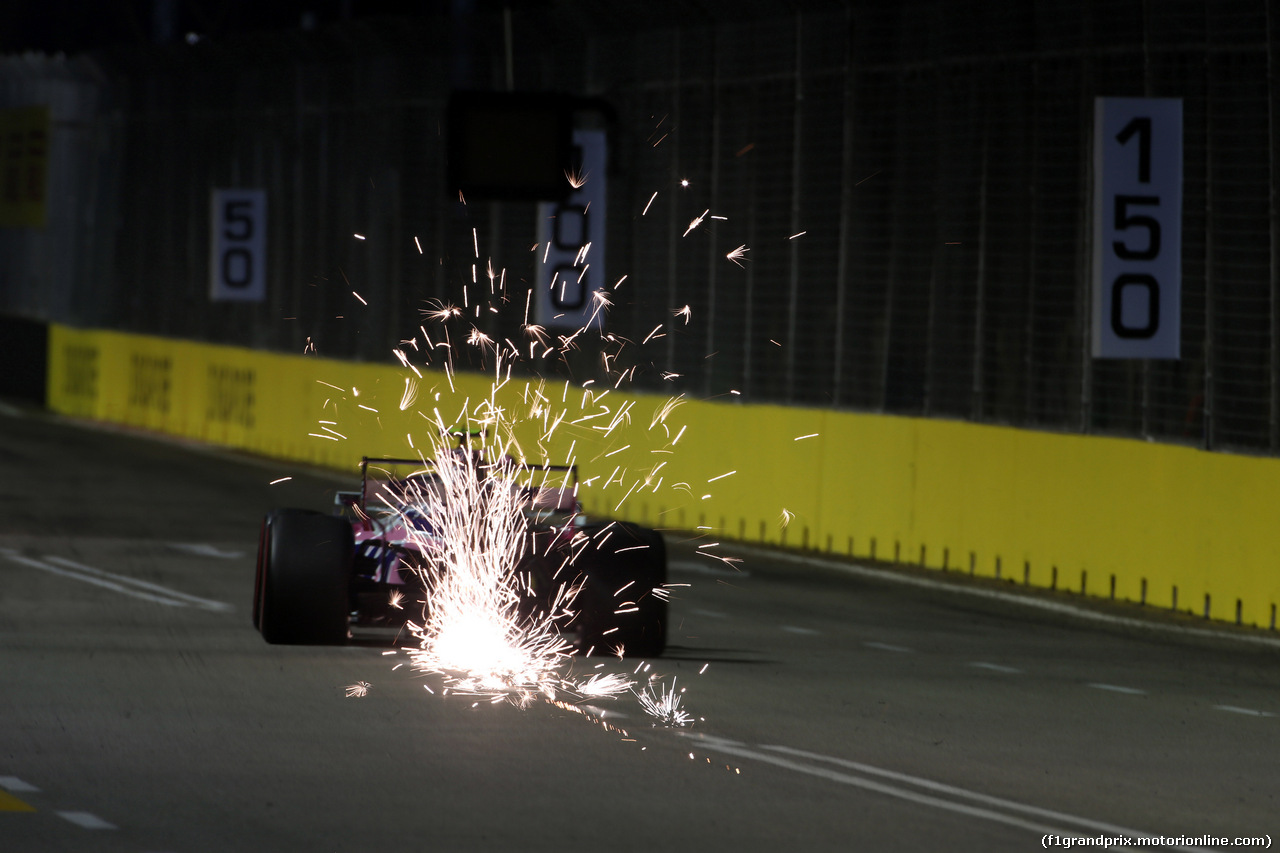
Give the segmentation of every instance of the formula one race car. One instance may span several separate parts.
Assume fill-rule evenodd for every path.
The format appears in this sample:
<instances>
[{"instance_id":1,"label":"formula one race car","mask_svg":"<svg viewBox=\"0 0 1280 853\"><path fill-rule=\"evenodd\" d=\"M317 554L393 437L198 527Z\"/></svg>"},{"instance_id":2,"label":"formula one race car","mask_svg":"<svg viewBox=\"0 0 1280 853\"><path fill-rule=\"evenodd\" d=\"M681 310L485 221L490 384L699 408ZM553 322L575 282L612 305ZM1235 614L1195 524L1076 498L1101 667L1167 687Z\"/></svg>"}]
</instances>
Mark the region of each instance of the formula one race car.
<instances>
[{"instance_id":1,"label":"formula one race car","mask_svg":"<svg viewBox=\"0 0 1280 853\"><path fill-rule=\"evenodd\" d=\"M655 657L666 647L666 549L660 533L626 522L589 520L580 512L576 466L488 464L460 438L460 447L439 460L363 458L361 491L337 493L335 515L300 509L277 509L267 514L261 526L253 610L254 625L270 644L343 644L350 638L395 633L411 620L422 624L433 586L474 548L479 557L493 545L490 525L506 511L516 516L506 533L512 540L501 569L515 574L509 589L519 592L519 612L532 617L562 609L556 629L581 652L621 650L628 656ZM569 587L576 593L565 608L564 591Z\"/></svg>"}]
</instances>

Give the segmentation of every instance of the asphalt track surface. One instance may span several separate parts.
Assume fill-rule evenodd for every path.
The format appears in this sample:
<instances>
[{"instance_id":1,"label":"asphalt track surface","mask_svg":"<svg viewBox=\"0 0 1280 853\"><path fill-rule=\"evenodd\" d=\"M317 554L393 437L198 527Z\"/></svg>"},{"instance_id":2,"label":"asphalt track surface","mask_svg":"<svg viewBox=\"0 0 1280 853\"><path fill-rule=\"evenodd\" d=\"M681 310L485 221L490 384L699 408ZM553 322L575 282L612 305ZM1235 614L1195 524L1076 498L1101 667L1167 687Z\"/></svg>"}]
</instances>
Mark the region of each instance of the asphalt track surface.
<instances>
[{"instance_id":1,"label":"asphalt track surface","mask_svg":"<svg viewBox=\"0 0 1280 853\"><path fill-rule=\"evenodd\" d=\"M327 506L335 480L291 466L95 429L1 404L0 429L0 851L199 852L203 851L724 850L1024 851L1041 848L1044 836L1274 838L1280 835L1280 645L1269 631L1213 640L1157 618L1151 631L1122 622L1131 611L1090 608L1097 620L1015 603L925 572L856 568L750 550L740 573L692 553L696 544L670 536L674 590L670 652L648 670L682 686L694 726L655 729L632 698L603 703L583 714L541 702L526 710L427 692L431 683L376 647L269 647L249 625L254 551L260 515L274 505ZM1032 596L1032 604L1079 607L1070 596ZM631 673L639 662L610 660L603 671ZM367 681L368 695L348 699L347 686Z\"/></svg>"}]
</instances>

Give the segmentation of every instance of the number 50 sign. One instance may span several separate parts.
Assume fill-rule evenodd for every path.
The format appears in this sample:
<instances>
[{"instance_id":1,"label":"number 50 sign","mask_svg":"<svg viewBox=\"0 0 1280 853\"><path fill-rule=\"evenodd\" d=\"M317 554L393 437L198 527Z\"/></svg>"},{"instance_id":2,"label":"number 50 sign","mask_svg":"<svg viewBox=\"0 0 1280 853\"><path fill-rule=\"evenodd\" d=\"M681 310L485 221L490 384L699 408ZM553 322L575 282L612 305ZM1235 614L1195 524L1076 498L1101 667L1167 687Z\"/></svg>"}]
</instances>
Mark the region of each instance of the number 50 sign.
<instances>
[{"instance_id":1,"label":"number 50 sign","mask_svg":"<svg viewBox=\"0 0 1280 853\"><path fill-rule=\"evenodd\" d=\"M210 273L210 300L215 301L264 301L266 286L266 192L258 189L213 189L211 195Z\"/></svg>"},{"instance_id":2,"label":"number 50 sign","mask_svg":"<svg viewBox=\"0 0 1280 853\"><path fill-rule=\"evenodd\" d=\"M1095 107L1094 144L1093 297L1092 355L1096 358L1146 358L1177 359L1180 355L1182 140L1182 103L1180 99L1132 98L1096 98Z\"/></svg>"}]
</instances>

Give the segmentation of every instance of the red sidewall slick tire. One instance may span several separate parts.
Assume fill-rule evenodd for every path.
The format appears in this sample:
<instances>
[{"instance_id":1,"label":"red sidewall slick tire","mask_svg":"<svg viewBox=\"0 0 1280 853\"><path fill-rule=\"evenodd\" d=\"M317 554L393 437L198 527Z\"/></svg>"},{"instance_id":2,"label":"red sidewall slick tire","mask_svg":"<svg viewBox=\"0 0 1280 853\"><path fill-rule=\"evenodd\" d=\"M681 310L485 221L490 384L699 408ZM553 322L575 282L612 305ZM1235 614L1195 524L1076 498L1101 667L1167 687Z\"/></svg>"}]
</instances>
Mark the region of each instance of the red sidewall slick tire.
<instances>
[{"instance_id":1,"label":"red sidewall slick tire","mask_svg":"<svg viewBox=\"0 0 1280 853\"><path fill-rule=\"evenodd\" d=\"M330 645L345 643L348 635L351 571L354 548L351 526L345 519L305 510L286 509L274 511L265 518L260 541L254 613L257 627L269 643Z\"/></svg>"}]
</instances>

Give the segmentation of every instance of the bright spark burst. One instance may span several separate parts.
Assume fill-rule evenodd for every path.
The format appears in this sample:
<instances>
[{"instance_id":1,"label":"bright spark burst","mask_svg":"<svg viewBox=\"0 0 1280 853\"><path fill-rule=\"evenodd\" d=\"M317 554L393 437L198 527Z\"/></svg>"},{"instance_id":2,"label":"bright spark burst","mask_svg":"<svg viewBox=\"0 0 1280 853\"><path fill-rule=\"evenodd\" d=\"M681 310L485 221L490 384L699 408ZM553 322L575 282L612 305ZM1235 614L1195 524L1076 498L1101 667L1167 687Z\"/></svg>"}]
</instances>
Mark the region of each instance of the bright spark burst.
<instances>
[{"instance_id":1,"label":"bright spark burst","mask_svg":"<svg viewBox=\"0 0 1280 853\"><path fill-rule=\"evenodd\" d=\"M523 616L521 578L513 569L522 559L528 539L527 494L518 484L524 469L509 453L514 439L490 449L493 461L485 461L472 449L449 450L450 429L438 418L434 461L427 476L410 480L395 501L418 550L434 564L420 569L429 602L425 623L408 627L421 646L408 654L417 670L443 675L450 690L492 698L505 697L524 705L537 694L551 698L568 687L560 672L573 648L559 630L558 621L565 618L577 589L562 586L549 611Z\"/></svg>"},{"instance_id":2,"label":"bright spark burst","mask_svg":"<svg viewBox=\"0 0 1280 853\"><path fill-rule=\"evenodd\" d=\"M416 401L418 394L418 383L405 376L405 387L399 405L399 409L403 411L407 410Z\"/></svg>"},{"instance_id":3,"label":"bright spark burst","mask_svg":"<svg viewBox=\"0 0 1280 853\"><path fill-rule=\"evenodd\" d=\"M359 681L345 687L345 694L346 698L360 698L367 695L371 686L368 682L363 681Z\"/></svg>"},{"instance_id":4,"label":"bright spark burst","mask_svg":"<svg viewBox=\"0 0 1280 853\"><path fill-rule=\"evenodd\" d=\"M683 727L693 722L693 715L681 707L684 696L684 689L676 690L676 679L673 678L670 686L661 681L652 681L642 690L632 690L644 711L656 720L658 725L669 727Z\"/></svg>"},{"instance_id":5,"label":"bright spark burst","mask_svg":"<svg viewBox=\"0 0 1280 853\"><path fill-rule=\"evenodd\" d=\"M709 210L704 210L703 214L696 217L692 220L682 236L685 236L702 224L704 220L709 212Z\"/></svg>"},{"instance_id":6,"label":"bright spark burst","mask_svg":"<svg viewBox=\"0 0 1280 853\"><path fill-rule=\"evenodd\" d=\"M604 674L596 673L578 685L578 692L585 698L617 697L633 689L635 682L624 675L613 673Z\"/></svg>"},{"instance_id":7,"label":"bright spark burst","mask_svg":"<svg viewBox=\"0 0 1280 853\"><path fill-rule=\"evenodd\" d=\"M751 250L744 244L726 254L727 259L740 267L745 266L742 262L745 258L745 253Z\"/></svg>"},{"instance_id":8,"label":"bright spark burst","mask_svg":"<svg viewBox=\"0 0 1280 853\"><path fill-rule=\"evenodd\" d=\"M422 555L419 566L400 565L401 572L415 571L423 583L424 602L392 592L388 606L410 611L424 605L405 627L414 641L401 659L419 673L439 677L423 687L437 696L464 695L481 702L508 702L523 709L540 700L555 704L635 695L648 715L667 726L687 726L694 718L681 707L685 690L650 679L642 690L632 676L598 671L585 678L572 672L574 616L582 579L578 571L566 571L532 600L533 579L523 568L533 543L531 495L546 487L544 466L529 465L516 434L526 435L529 420L537 423L535 456L547 457L546 445L558 429L620 434L634 422L642 431L644 422L635 402L605 398L644 366L621 363L623 347L639 350L634 341L605 332L604 316L612 304L613 291L593 291L590 318L575 332L560 335L530 321L532 290L523 301L524 315L516 341L485 333L478 325L482 310L498 313L497 303L513 302L490 261L485 264L490 287L463 287L462 308L438 300L424 306L421 351L415 337L393 350L400 364L415 374L406 378L398 409L407 412L429 395L442 407L441 394L456 393L454 356L470 351L494 381L484 400L469 399L447 417L431 402L417 412L431 425L426 437L411 431L405 437L423 462L420 471L387 485L383 497L409 538L405 550ZM513 404L502 387L522 381L512 374L513 363L569 354L599 334L605 378L581 383L580 412L571 411L569 382L562 393L544 378L527 382L522 404ZM692 492L688 484L663 480L664 460L629 471L622 462L598 489L617 489L616 511L634 493ZM648 426L663 453L671 453L687 427L669 421L684 399L679 395L657 407ZM666 601L670 587L628 584L612 592L617 600L605 613L633 614L647 596ZM449 385L420 394L425 377L410 360L410 348L442 371ZM623 655L624 647L607 629L586 656ZM587 546L586 537L569 530L563 569ZM314 437L334 441L344 439L336 421L321 422ZM607 455L637 453L627 438L611 441ZM473 283L480 261L477 231L473 228ZM367 681L346 687L348 697L367 695ZM360 395L335 385L335 403ZM687 305L673 312L688 325L693 310ZM457 430L480 439L454 446ZM645 337L643 344L666 334L662 323ZM686 235L709 217L709 209L690 223ZM576 189L587 175L565 175ZM576 436L566 458L573 465ZM606 472L582 482L588 487ZM575 263L586 262L585 247Z\"/></svg>"},{"instance_id":9,"label":"bright spark burst","mask_svg":"<svg viewBox=\"0 0 1280 853\"><path fill-rule=\"evenodd\" d=\"M432 309L426 309L422 310L423 314L430 319L442 322L452 317L461 315L461 310L454 306L442 302L436 301Z\"/></svg>"}]
</instances>

